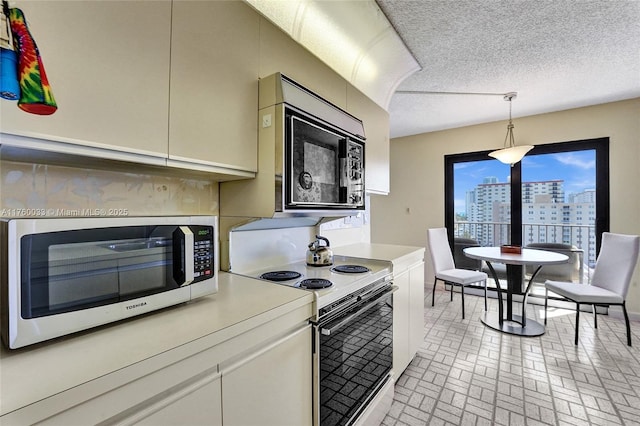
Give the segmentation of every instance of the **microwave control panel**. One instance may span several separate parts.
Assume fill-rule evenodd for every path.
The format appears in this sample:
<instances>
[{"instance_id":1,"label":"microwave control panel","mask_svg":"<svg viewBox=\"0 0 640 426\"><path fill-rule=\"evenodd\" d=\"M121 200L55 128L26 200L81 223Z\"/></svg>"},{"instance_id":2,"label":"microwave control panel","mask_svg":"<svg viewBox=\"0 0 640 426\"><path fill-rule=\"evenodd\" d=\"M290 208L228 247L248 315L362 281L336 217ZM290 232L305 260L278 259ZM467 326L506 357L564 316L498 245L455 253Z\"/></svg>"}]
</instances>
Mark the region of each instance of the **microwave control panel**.
<instances>
[{"instance_id":1,"label":"microwave control panel","mask_svg":"<svg viewBox=\"0 0 640 426\"><path fill-rule=\"evenodd\" d=\"M341 201L348 204L358 206L364 205L364 145L351 139L347 139L341 146L342 171L341 178L344 179L341 183Z\"/></svg>"},{"instance_id":2,"label":"microwave control panel","mask_svg":"<svg viewBox=\"0 0 640 426\"><path fill-rule=\"evenodd\" d=\"M197 226L191 225L190 228L194 236L194 278L193 282L198 282L213 277L214 273L214 256L213 227L209 226Z\"/></svg>"}]
</instances>

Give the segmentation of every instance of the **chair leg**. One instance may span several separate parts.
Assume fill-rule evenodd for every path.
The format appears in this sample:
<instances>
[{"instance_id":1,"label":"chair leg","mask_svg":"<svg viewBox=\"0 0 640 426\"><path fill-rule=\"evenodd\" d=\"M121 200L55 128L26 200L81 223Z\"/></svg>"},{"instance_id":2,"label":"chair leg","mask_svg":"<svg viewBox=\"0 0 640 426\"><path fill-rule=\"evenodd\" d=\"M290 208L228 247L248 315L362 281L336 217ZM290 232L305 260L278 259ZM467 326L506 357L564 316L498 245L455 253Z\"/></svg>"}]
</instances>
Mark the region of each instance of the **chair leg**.
<instances>
[{"instance_id":1,"label":"chair leg","mask_svg":"<svg viewBox=\"0 0 640 426\"><path fill-rule=\"evenodd\" d=\"M545 294L544 313L544 324L547 325L547 317L548 299L548 290L545 286Z\"/></svg>"},{"instance_id":2,"label":"chair leg","mask_svg":"<svg viewBox=\"0 0 640 426\"><path fill-rule=\"evenodd\" d=\"M630 325L628 316L625 303L624 301L622 305L625 320L627 335L627 342L628 346L632 346L631 344L631 340Z\"/></svg>"},{"instance_id":3,"label":"chair leg","mask_svg":"<svg viewBox=\"0 0 640 426\"><path fill-rule=\"evenodd\" d=\"M574 343L577 347L578 343L579 325L580 305L578 302L576 305L576 316L575 335L575 339Z\"/></svg>"},{"instance_id":4,"label":"chair leg","mask_svg":"<svg viewBox=\"0 0 640 426\"><path fill-rule=\"evenodd\" d=\"M597 315L596 308L597 308L595 304L593 305L594 323L594 328L596 329L598 328L597 323Z\"/></svg>"},{"instance_id":5,"label":"chair leg","mask_svg":"<svg viewBox=\"0 0 640 426\"><path fill-rule=\"evenodd\" d=\"M465 310L464 293L464 285L461 286L461 290L462 308L462 319L465 319Z\"/></svg>"},{"instance_id":6,"label":"chair leg","mask_svg":"<svg viewBox=\"0 0 640 426\"><path fill-rule=\"evenodd\" d=\"M487 298L487 280L485 280L484 283L484 309L486 313L488 311Z\"/></svg>"},{"instance_id":7,"label":"chair leg","mask_svg":"<svg viewBox=\"0 0 640 426\"><path fill-rule=\"evenodd\" d=\"M437 277L434 281L432 291L432 307L434 306L435 294L435 290L437 282Z\"/></svg>"},{"instance_id":8,"label":"chair leg","mask_svg":"<svg viewBox=\"0 0 640 426\"><path fill-rule=\"evenodd\" d=\"M454 300L453 299L453 293L454 285L452 284L450 284L450 301Z\"/></svg>"}]
</instances>

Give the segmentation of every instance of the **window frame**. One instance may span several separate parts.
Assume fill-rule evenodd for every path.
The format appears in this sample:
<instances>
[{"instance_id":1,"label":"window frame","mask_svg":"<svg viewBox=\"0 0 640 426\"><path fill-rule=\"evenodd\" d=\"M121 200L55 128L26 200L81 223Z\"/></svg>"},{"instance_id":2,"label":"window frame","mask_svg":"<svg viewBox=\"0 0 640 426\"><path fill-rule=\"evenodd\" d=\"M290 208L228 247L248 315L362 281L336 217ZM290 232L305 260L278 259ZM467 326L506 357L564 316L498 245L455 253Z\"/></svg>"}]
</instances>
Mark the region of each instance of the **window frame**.
<instances>
[{"instance_id":1,"label":"window frame","mask_svg":"<svg viewBox=\"0 0 640 426\"><path fill-rule=\"evenodd\" d=\"M596 257L600 250L602 232L608 232L610 228L610 214L609 137L536 145L526 156L589 150L595 150L596 164L595 168L596 192L595 215ZM453 241L455 215L454 194L454 165L458 163L487 160L491 158L487 155L492 151L490 150L457 154L449 154L444 156L444 172L445 198L444 203L445 225L447 229L450 245ZM510 182L515 184L510 185L511 197L511 221L510 225L511 239L511 244L522 245L522 167L520 161L511 167Z\"/></svg>"}]
</instances>

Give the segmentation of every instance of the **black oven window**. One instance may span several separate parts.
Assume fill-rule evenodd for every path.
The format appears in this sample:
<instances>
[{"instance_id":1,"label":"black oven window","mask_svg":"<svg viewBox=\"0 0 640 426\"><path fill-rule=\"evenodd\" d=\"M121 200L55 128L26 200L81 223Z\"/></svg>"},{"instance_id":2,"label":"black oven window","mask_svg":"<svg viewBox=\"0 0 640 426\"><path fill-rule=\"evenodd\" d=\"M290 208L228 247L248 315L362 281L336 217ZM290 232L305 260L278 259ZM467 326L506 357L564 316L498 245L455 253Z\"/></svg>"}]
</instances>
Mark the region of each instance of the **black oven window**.
<instances>
[{"instance_id":1,"label":"black oven window","mask_svg":"<svg viewBox=\"0 0 640 426\"><path fill-rule=\"evenodd\" d=\"M392 306L382 301L374 307L345 326L334 335L320 337L320 421L323 426L344 425L350 421L365 401L385 379L392 366Z\"/></svg>"}]
</instances>

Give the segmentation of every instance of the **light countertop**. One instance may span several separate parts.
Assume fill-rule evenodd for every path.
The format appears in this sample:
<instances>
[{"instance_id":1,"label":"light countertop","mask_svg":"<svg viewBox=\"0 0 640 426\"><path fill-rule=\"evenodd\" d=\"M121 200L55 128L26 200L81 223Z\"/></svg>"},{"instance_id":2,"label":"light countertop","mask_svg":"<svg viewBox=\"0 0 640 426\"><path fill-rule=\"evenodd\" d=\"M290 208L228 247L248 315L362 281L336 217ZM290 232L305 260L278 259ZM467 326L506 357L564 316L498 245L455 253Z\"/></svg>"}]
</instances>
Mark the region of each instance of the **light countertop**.
<instances>
[{"instance_id":1,"label":"light countertop","mask_svg":"<svg viewBox=\"0 0 640 426\"><path fill-rule=\"evenodd\" d=\"M392 262L395 269L398 265L418 262L424 259L425 247L397 245L373 243L358 243L354 244L332 248L334 254L338 255L380 260Z\"/></svg>"},{"instance_id":2,"label":"light countertop","mask_svg":"<svg viewBox=\"0 0 640 426\"><path fill-rule=\"evenodd\" d=\"M292 311L307 306L311 314L313 298L311 292L226 273L219 272L219 292L190 302L61 338L15 350L0 348L0 416L4 414L155 356L193 342L214 346Z\"/></svg>"}]
</instances>

